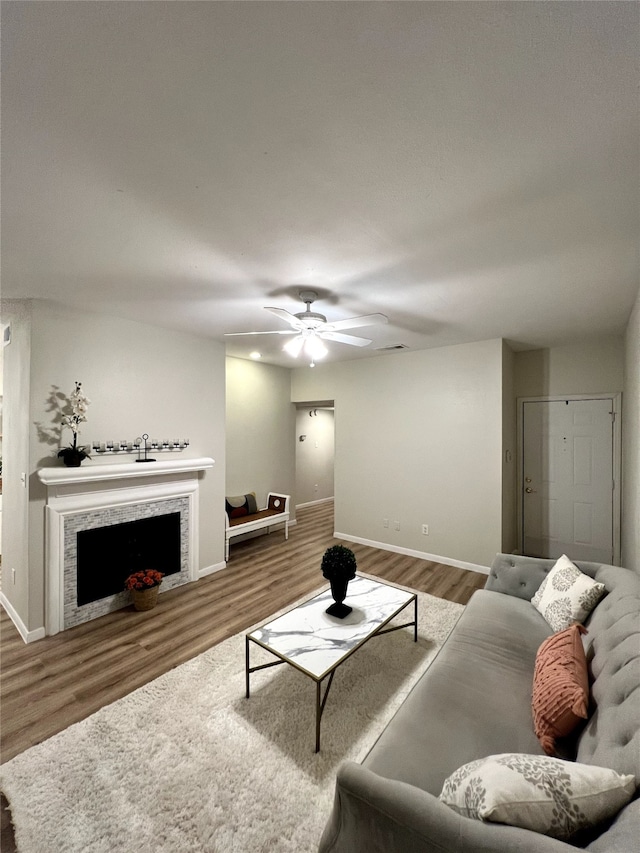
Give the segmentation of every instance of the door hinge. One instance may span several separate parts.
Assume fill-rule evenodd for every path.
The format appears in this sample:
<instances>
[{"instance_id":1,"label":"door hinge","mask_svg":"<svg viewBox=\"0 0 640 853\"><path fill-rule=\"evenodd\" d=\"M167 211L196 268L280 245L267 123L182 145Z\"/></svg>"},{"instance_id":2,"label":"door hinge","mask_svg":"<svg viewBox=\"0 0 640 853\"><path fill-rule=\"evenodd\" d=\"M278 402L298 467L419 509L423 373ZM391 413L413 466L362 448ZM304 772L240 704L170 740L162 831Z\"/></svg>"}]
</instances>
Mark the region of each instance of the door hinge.
<instances>
[{"instance_id":1,"label":"door hinge","mask_svg":"<svg viewBox=\"0 0 640 853\"><path fill-rule=\"evenodd\" d=\"M612 422L615 422L616 418L616 413L615 411L611 411L610 413Z\"/></svg>"}]
</instances>

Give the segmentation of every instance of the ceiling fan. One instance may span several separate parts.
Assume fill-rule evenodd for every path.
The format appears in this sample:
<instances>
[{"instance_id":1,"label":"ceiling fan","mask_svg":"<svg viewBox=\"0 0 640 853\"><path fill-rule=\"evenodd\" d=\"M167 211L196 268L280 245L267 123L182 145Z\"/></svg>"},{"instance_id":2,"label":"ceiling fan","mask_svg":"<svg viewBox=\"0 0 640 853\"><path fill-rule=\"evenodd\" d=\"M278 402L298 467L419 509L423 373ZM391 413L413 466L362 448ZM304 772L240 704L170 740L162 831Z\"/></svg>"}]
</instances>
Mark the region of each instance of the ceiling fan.
<instances>
[{"instance_id":1,"label":"ceiling fan","mask_svg":"<svg viewBox=\"0 0 640 853\"><path fill-rule=\"evenodd\" d=\"M253 331L247 332L229 333L225 336L259 335L274 334L278 335L295 336L284 345L283 349L296 358L303 350L311 359L311 367L315 360L323 357L328 351L322 340L327 340L360 347L368 346L372 340L348 334L343 334L342 330L387 323L389 319L384 315L378 313L329 322L324 315L311 310L311 306L318 296L317 292L309 290L299 291L299 297L306 306L306 311L292 314L284 309L272 307L265 307L266 310L290 324L290 329L257 332Z\"/></svg>"}]
</instances>

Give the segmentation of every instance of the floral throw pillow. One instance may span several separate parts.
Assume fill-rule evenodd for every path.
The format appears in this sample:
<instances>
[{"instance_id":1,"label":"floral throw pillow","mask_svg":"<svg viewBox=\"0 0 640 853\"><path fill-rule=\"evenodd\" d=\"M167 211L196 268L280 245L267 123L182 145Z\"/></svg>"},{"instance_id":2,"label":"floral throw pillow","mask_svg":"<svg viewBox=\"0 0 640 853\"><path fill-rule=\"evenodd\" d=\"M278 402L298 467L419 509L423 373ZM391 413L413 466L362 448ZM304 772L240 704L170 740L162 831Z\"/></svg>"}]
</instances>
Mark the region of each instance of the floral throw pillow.
<instances>
[{"instance_id":1,"label":"floral throw pillow","mask_svg":"<svg viewBox=\"0 0 640 853\"><path fill-rule=\"evenodd\" d=\"M631 775L621 775L612 770L598 766L581 764L547 756L508 753L495 755L466 764L453 773L445 782L439 799L460 814L466 817L516 826L561 839L567 839L578 831L597 824L613 816L632 799L635 789L635 778Z\"/></svg>"},{"instance_id":2,"label":"floral throw pillow","mask_svg":"<svg viewBox=\"0 0 640 853\"><path fill-rule=\"evenodd\" d=\"M605 587L583 573L563 554L546 577L532 599L532 603L555 632L566 629L575 622L582 623L593 609L605 592Z\"/></svg>"}]
</instances>

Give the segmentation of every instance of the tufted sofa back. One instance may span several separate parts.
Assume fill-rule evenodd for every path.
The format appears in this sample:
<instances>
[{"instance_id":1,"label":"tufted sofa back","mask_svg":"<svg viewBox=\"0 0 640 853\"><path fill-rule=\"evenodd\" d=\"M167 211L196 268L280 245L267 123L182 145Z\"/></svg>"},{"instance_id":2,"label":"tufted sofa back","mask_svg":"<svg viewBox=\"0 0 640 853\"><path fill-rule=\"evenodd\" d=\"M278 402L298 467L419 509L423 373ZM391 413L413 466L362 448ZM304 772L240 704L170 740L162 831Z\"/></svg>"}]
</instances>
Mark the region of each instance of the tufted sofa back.
<instances>
[{"instance_id":1,"label":"tufted sofa back","mask_svg":"<svg viewBox=\"0 0 640 853\"><path fill-rule=\"evenodd\" d=\"M589 720L578 740L576 761L608 767L622 773L633 774L640 783L640 575L628 569L596 563L574 561L581 571L605 585L607 593L586 621L588 632L583 638L589 669L592 702ZM498 553L493 561L485 588L531 600L546 575L555 564L555 560Z\"/></svg>"},{"instance_id":2,"label":"tufted sofa back","mask_svg":"<svg viewBox=\"0 0 640 853\"><path fill-rule=\"evenodd\" d=\"M609 767L621 773L634 774L640 783L640 576L628 570L611 566L600 566L594 573L588 572L577 563L579 567L607 588L608 594L596 607L585 623L589 633L583 637L590 675L592 704L589 720L579 739L576 761Z\"/></svg>"}]
</instances>

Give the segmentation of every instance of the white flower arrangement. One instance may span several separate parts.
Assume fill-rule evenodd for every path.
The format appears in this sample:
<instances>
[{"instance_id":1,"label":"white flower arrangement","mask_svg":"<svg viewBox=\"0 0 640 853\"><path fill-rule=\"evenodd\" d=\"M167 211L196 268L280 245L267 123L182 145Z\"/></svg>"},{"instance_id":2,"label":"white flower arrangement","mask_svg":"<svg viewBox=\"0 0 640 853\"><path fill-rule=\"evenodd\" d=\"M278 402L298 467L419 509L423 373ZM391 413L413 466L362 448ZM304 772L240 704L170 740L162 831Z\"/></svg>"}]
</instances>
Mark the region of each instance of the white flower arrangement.
<instances>
[{"instance_id":1,"label":"white flower arrangement","mask_svg":"<svg viewBox=\"0 0 640 853\"><path fill-rule=\"evenodd\" d=\"M80 424L87 421L86 413L90 402L82 390L82 383L76 380L74 389L69 398L69 403L71 410L71 414L65 414L62 418L62 425L68 427L73 433L73 444L59 451L58 456L64 458L65 464L69 464L68 458L77 455L81 461L89 456L85 448L77 446L78 435L80 432Z\"/></svg>"}]
</instances>

